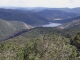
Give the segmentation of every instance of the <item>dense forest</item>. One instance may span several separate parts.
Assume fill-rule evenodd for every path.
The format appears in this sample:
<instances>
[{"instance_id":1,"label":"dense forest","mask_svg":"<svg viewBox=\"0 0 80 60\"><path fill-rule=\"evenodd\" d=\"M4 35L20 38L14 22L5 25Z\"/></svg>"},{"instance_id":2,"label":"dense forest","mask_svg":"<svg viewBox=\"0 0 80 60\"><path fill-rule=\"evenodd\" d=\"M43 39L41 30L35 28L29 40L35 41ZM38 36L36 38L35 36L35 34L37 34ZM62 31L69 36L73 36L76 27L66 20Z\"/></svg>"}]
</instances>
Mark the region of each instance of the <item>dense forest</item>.
<instances>
[{"instance_id":1,"label":"dense forest","mask_svg":"<svg viewBox=\"0 0 80 60\"><path fill-rule=\"evenodd\" d=\"M80 55L79 46L80 48L79 44L80 46L80 40L79 42L80 38L80 33L76 33L75 31L75 37L73 33L73 37L67 37L66 34L62 33L62 30L60 33L60 29L54 28L46 28L38 27L40 28L35 28L28 31L27 32L20 35L16 37L14 37L8 40L0 42L0 60L78 60L78 58Z\"/></svg>"}]
</instances>

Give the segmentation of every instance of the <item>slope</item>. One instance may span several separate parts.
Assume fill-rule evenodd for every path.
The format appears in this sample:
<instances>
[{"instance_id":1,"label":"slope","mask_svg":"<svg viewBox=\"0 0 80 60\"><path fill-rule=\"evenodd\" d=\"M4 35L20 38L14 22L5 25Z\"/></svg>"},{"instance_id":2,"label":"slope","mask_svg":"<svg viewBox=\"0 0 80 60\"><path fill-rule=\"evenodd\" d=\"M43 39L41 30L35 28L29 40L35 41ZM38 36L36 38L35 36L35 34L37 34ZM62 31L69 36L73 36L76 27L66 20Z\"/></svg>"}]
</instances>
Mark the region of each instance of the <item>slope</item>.
<instances>
[{"instance_id":1,"label":"slope","mask_svg":"<svg viewBox=\"0 0 80 60\"><path fill-rule=\"evenodd\" d=\"M26 24L22 22L16 21L7 21L0 19L0 40L5 38L11 35L16 32L20 31L21 30L33 28L31 26Z\"/></svg>"},{"instance_id":2,"label":"slope","mask_svg":"<svg viewBox=\"0 0 80 60\"><path fill-rule=\"evenodd\" d=\"M80 14L80 7L75 7L77 8L54 8L52 9L64 11L67 12L77 13Z\"/></svg>"},{"instance_id":3,"label":"slope","mask_svg":"<svg viewBox=\"0 0 80 60\"><path fill-rule=\"evenodd\" d=\"M62 36L56 32L55 33L55 29L53 28L34 28L34 29L27 31L29 32L24 33L21 35L6 41L0 42L0 59L3 60L54 60L52 59L57 60L75 60L77 59L76 54L76 48L74 46L70 45L70 41L66 38L63 36Z\"/></svg>"},{"instance_id":4,"label":"slope","mask_svg":"<svg viewBox=\"0 0 80 60\"><path fill-rule=\"evenodd\" d=\"M59 26L59 28L61 28L61 29L75 28L80 26L80 16L77 17L76 18L69 19L70 22L68 22L62 25L62 26ZM68 20L68 19L67 20Z\"/></svg>"},{"instance_id":5,"label":"slope","mask_svg":"<svg viewBox=\"0 0 80 60\"><path fill-rule=\"evenodd\" d=\"M63 20L74 17L78 16L78 14L66 12L58 10L51 10L45 9L47 10L40 11L35 13L46 18L51 21L58 20Z\"/></svg>"},{"instance_id":6,"label":"slope","mask_svg":"<svg viewBox=\"0 0 80 60\"><path fill-rule=\"evenodd\" d=\"M48 20L45 18L38 15L34 14L30 12L27 12L19 10L5 9L0 9L0 18L5 20L12 21L21 21L27 23L27 24L35 26L35 25L39 25L43 24L48 23Z\"/></svg>"}]
</instances>

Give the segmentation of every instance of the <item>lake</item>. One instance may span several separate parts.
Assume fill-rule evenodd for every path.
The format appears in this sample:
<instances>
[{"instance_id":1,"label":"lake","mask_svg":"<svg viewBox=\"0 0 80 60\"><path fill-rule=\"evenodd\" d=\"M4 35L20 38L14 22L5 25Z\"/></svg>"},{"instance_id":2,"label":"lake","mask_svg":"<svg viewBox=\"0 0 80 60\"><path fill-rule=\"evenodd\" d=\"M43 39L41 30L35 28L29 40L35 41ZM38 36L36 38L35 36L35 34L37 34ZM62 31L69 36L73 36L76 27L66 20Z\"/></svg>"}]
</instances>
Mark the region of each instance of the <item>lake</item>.
<instances>
[{"instance_id":1,"label":"lake","mask_svg":"<svg viewBox=\"0 0 80 60\"><path fill-rule=\"evenodd\" d=\"M54 27L62 25L61 23L48 23L50 24L41 25L44 27Z\"/></svg>"}]
</instances>

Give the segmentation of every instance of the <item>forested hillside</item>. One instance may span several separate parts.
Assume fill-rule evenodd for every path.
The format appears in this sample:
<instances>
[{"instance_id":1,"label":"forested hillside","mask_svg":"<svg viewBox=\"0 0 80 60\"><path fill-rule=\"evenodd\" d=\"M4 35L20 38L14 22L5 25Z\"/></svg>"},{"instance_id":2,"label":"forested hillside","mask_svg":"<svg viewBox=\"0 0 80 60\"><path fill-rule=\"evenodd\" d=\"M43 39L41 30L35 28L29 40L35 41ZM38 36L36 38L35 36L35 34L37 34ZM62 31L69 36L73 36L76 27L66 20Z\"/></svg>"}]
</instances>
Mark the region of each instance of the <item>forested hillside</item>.
<instances>
[{"instance_id":1,"label":"forested hillside","mask_svg":"<svg viewBox=\"0 0 80 60\"><path fill-rule=\"evenodd\" d=\"M59 10L51 10L45 9L47 10L40 11L35 13L46 18L50 21L59 20L64 20L70 18L77 17L79 14L74 13L66 12Z\"/></svg>"},{"instance_id":2,"label":"forested hillside","mask_svg":"<svg viewBox=\"0 0 80 60\"><path fill-rule=\"evenodd\" d=\"M27 29L25 30L32 28L32 26L31 26L19 21L7 21L0 19L0 40L2 40L14 34L15 33L19 32L19 31L23 30Z\"/></svg>"},{"instance_id":3,"label":"forested hillside","mask_svg":"<svg viewBox=\"0 0 80 60\"><path fill-rule=\"evenodd\" d=\"M53 28L36 28L34 29L29 31L23 34L21 34L21 35L14 38L10 39L6 41L0 42L0 59L3 60L54 60L52 59L57 60L77 60L77 56L76 47L75 47L71 45L70 44L70 40L64 36L63 36L55 31L57 30Z\"/></svg>"},{"instance_id":4,"label":"forested hillside","mask_svg":"<svg viewBox=\"0 0 80 60\"><path fill-rule=\"evenodd\" d=\"M31 13L26 11L27 12L19 10L5 9L0 9L0 19L3 19L9 21L21 21L26 23L30 25L37 26L35 25L40 25L48 23L48 20L45 18L41 16Z\"/></svg>"},{"instance_id":5,"label":"forested hillside","mask_svg":"<svg viewBox=\"0 0 80 60\"><path fill-rule=\"evenodd\" d=\"M67 23L63 24L60 26L58 27L62 29L75 28L80 27L80 16L77 17L69 19L66 20Z\"/></svg>"}]
</instances>

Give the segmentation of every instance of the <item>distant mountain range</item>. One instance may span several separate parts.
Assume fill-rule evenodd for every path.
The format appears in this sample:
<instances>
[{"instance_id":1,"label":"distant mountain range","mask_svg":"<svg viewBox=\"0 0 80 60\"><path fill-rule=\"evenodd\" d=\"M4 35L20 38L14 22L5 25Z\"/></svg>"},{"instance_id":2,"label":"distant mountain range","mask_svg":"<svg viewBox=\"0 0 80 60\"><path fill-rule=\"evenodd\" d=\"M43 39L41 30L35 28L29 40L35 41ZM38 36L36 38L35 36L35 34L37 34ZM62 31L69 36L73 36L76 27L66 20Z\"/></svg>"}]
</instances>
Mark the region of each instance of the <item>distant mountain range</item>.
<instances>
[{"instance_id":1,"label":"distant mountain range","mask_svg":"<svg viewBox=\"0 0 80 60\"><path fill-rule=\"evenodd\" d=\"M27 24L35 26L36 25L40 25L48 23L48 20L45 18L38 15L34 14L30 12L27 12L19 10L16 10L12 9L14 10L10 9L0 9L0 19L3 19L9 21L21 21L27 23Z\"/></svg>"},{"instance_id":2,"label":"distant mountain range","mask_svg":"<svg viewBox=\"0 0 80 60\"><path fill-rule=\"evenodd\" d=\"M79 16L79 14L67 12L62 11L58 10L45 10L37 12L29 11L25 11L18 9L0 9L0 19L3 19L9 21L21 21L26 23L27 24L34 26L38 26L42 25L47 24L50 22L56 22L54 21L58 22L62 22L59 20L64 20L70 18L72 18L78 16ZM66 20L66 21L67 21L68 20Z\"/></svg>"},{"instance_id":3,"label":"distant mountain range","mask_svg":"<svg viewBox=\"0 0 80 60\"><path fill-rule=\"evenodd\" d=\"M47 10L59 10L67 12L77 13L80 14L80 7L72 8L55 8L43 7L0 7L1 8L9 9L13 9L16 10L14 9L27 11L32 11L37 12Z\"/></svg>"},{"instance_id":4,"label":"distant mountain range","mask_svg":"<svg viewBox=\"0 0 80 60\"><path fill-rule=\"evenodd\" d=\"M59 10L42 10L44 11L35 12L36 14L42 16L46 18L50 21L59 20L64 20L70 18L72 18L78 16L78 14L67 12L66 12Z\"/></svg>"},{"instance_id":5,"label":"distant mountain range","mask_svg":"<svg viewBox=\"0 0 80 60\"><path fill-rule=\"evenodd\" d=\"M59 10L67 12L76 13L80 14L80 7L72 8L51 8L41 7L38 7L31 9L31 11L35 11L35 12L47 10Z\"/></svg>"},{"instance_id":6,"label":"distant mountain range","mask_svg":"<svg viewBox=\"0 0 80 60\"><path fill-rule=\"evenodd\" d=\"M80 7L76 7L78 8L54 8L52 9L64 11L67 12L77 13L80 14Z\"/></svg>"}]
</instances>

